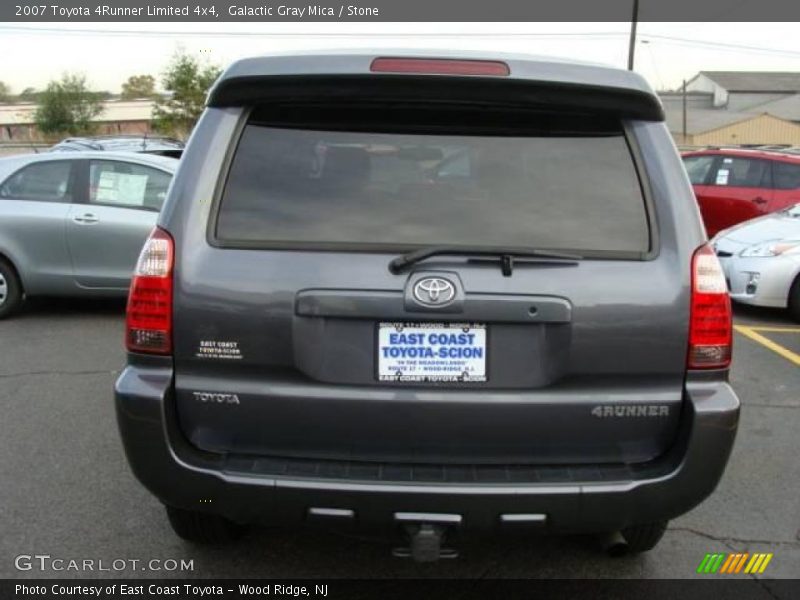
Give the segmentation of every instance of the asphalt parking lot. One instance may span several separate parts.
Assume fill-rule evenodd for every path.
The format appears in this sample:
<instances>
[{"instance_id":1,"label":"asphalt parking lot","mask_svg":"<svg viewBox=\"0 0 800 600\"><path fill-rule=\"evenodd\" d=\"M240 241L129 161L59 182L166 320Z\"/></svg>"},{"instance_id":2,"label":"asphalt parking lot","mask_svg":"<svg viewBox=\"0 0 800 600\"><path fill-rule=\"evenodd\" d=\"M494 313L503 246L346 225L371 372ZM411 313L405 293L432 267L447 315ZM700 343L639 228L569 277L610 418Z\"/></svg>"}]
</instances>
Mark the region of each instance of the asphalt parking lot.
<instances>
[{"instance_id":1,"label":"asphalt parking lot","mask_svg":"<svg viewBox=\"0 0 800 600\"><path fill-rule=\"evenodd\" d=\"M197 548L180 541L170 530L162 507L135 480L127 466L117 432L110 389L122 363L123 304L50 300L32 303L18 317L0 323L0 524L0 577L161 576L200 577L525 577L674 578L692 577L705 553L746 551L775 553L765 573L759 576L768 592L771 578L800 577L800 326L780 312L737 309L733 382L744 404L739 434L728 469L717 491L705 503L672 523L660 546L646 555L615 560L600 553L594 539L582 537L494 539L461 547L461 558L424 566L391 557L388 543L317 532L292 533L257 530L237 545L220 548ZM21 554L45 554L64 559L101 559L107 563L117 559L192 559L192 572L114 571L82 574L74 571L17 571L14 558Z\"/></svg>"}]
</instances>

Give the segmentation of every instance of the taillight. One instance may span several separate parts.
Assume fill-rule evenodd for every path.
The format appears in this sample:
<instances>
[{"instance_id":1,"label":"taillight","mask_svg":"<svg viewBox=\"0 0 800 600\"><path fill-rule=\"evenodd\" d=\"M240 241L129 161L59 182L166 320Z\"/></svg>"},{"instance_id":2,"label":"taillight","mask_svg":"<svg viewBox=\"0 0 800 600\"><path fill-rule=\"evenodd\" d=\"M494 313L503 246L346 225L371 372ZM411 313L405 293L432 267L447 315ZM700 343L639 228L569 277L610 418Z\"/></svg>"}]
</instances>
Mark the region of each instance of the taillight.
<instances>
[{"instance_id":1,"label":"taillight","mask_svg":"<svg viewBox=\"0 0 800 600\"><path fill-rule=\"evenodd\" d=\"M511 73L508 65L500 61L476 60L441 59L407 58L382 57L373 60L370 67L371 72L453 75L498 76L507 76Z\"/></svg>"},{"instance_id":2,"label":"taillight","mask_svg":"<svg viewBox=\"0 0 800 600\"><path fill-rule=\"evenodd\" d=\"M174 244L170 235L162 229L155 228L145 243L138 260L131 282L127 306L126 329L126 346L129 351L156 354L170 354L172 350L172 276L174 256Z\"/></svg>"},{"instance_id":3,"label":"taillight","mask_svg":"<svg viewBox=\"0 0 800 600\"><path fill-rule=\"evenodd\" d=\"M703 245L695 251L692 263L692 293L689 344L688 367L694 369L727 368L731 361L732 335L732 318L731 305L723 270L712 248L708 245Z\"/></svg>"}]
</instances>

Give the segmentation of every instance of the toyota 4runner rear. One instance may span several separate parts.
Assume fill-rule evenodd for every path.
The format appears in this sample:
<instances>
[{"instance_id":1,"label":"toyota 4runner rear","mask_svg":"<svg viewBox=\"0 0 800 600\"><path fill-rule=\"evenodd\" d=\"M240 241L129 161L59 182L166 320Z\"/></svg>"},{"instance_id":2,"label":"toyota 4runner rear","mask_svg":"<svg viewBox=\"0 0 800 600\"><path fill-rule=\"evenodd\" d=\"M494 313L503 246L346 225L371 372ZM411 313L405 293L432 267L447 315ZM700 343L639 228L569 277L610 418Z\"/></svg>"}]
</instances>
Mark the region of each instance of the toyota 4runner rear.
<instances>
[{"instance_id":1,"label":"toyota 4runner rear","mask_svg":"<svg viewBox=\"0 0 800 600\"><path fill-rule=\"evenodd\" d=\"M127 323L128 364L116 383L116 408L127 455L136 477L165 504L174 530L184 538L208 541L236 537L248 523L315 523L409 534L408 553L420 561L438 558L443 537L478 531L606 532L634 551L648 550L660 539L668 520L686 512L710 494L721 477L734 440L740 404L727 382L731 348L731 311L724 278L707 241L689 182L666 127L659 101L639 75L610 68L523 59L354 53L254 58L234 63L217 81L184 155L156 229L144 248L130 289Z\"/></svg>"}]
</instances>

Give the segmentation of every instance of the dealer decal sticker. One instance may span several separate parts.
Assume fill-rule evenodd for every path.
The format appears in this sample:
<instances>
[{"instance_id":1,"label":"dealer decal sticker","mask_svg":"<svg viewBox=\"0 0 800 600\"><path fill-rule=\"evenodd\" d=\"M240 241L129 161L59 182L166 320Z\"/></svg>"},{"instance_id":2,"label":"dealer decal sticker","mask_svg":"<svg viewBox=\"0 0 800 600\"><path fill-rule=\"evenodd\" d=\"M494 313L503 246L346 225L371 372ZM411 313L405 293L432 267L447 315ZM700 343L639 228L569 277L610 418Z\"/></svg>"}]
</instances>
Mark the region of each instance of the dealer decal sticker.
<instances>
[{"instance_id":1,"label":"dealer decal sticker","mask_svg":"<svg viewBox=\"0 0 800 600\"><path fill-rule=\"evenodd\" d=\"M201 358L229 360L242 360L242 355L237 341L201 340L194 357Z\"/></svg>"}]
</instances>

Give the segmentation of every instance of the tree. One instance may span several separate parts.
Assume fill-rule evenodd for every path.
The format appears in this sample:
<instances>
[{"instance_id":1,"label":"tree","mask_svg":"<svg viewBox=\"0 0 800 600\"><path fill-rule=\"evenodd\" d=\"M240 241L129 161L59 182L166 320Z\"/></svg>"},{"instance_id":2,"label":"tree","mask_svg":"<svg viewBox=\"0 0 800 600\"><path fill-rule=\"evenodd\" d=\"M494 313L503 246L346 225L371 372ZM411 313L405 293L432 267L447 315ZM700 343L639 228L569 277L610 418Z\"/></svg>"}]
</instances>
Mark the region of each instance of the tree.
<instances>
[{"instance_id":1,"label":"tree","mask_svg":"<svg viewBox=\"0 0 800 600\"><path fill-rule=\"evenodd\" d=\"M155 78L151 75L135 75L130 77L122 86L121 98L124 100L129 100L141 98L152 98L155 94Z\"/></svg>"},{"instance_id":2,"label":"tree","mask_svg":"<svg viewBox=\"0 0 800 600\"><path fill-rule=\"evenodd\" d=\"M191 131L203 110L206 94L221 72L220 66L204 64L180 50L173 58L162 77L162 87L169 93L167 97L157 99L154 108L154 128L159 131L181 136L186 135Z\"/></svg>"},{"instance_id":3,"label":"tree","mask_svg":"<svg viewBox=\"0 0 800 600\"><path fill-rule=\"evenodd\" d=\"M73 135L89 133L93 130L93 121L103 110L99 93L88 90L85 76L77 74L64 74L60 80L50 82L45 90L39 94L39 105L34 114L34 120L39 130L46 134L68 134Z\"/></svg>"},{"instance_id":4,"label":"tree","mask_svg":"<svg viewBox=\"0 0 800 600\"><path fill-rule=\"evenodd\" d=\"M11 93L10 85L9 87L5 82L1 81L0 80L0 102L6 103L10 101Z\"/></svg>"},{"instance_id":5,"label":"tree","mask_svg":"<svg viewBox=\"0 0 800 600\"><path fill-rule=\"evenodd\" d=\"M35 88L31 87L27 87L19 94L18 98L19 100L29 102L33 102L37 100L39 93Z\"/></svg>"}]
</instances>

